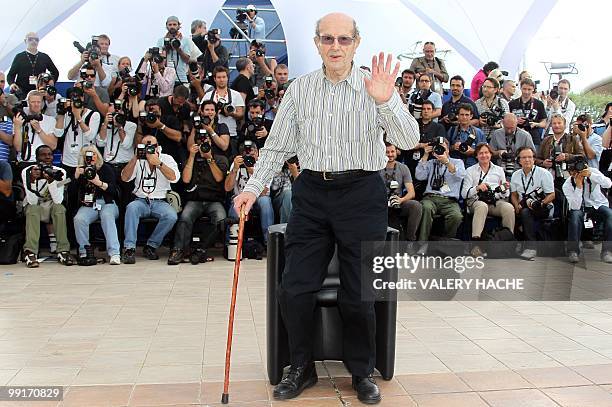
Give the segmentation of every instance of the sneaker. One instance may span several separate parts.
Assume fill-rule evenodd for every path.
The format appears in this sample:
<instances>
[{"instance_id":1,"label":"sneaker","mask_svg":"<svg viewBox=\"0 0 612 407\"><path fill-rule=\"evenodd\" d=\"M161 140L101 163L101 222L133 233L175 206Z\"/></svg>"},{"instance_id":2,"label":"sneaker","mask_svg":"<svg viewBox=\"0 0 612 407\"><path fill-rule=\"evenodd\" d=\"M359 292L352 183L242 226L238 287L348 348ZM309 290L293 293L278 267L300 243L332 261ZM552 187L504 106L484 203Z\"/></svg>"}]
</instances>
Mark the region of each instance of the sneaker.
<instances>
[{"instance_id":1,"label":"sneaker","mask_svg":"<svg viewBox=\"0 0 612 407\"><path fill-rule=\"evenodd\" d=\"M135 249L133 248L124 249L123 257L122 260L124 264L135 264Z\"/></svg>"},{"instance_id":2,"label":"sneaker","mask_svg":"<svg viewBox=\"0 0 612 407\"><path fill-rule=\"evenodd\" d=\"M156 253L156 249L153 247L149 245L145 245L143 249L143 255L149 259L150 260L157 260L159 259L159 255Z\"/></svg>"},{"instance_id":3,"label":"sneaker","mask_svg":"<svg viewBox=\"0 0 612 407\"><path fill-rule=\"evenodd\" d=\"M120 265L121 263L121 256L117 254L110 256L110 260L109 264L112 265Z\"/></svg>"},{"instance_id":4,"label":"sneaker","mask_svg":"<svg viewBox=\"0 0 612 407\"><path fill-rule=\"evenodd\" d=\"M27 268L37 268L39 267L39 263L36 254L28 250L26 250L24 254L24 259Z\"/></svg>"},{"instance_id":5,"label":"sneaker","mask_svg":"<svg viewBox=\"0 0 612 407\"><path fill-rule=\"evenodd\" d=\"M568 259L570 263L577 263L579 262L579 258L578 253L574 251L570 251L568 255Z\"/></svg>"},{"instance_id":6,"label":"sneaker","mask_svg":"<svg viewBox=\"0 0 612 407\"><path fill-rule=\"evenodd\" d=\"M528 260L534 260L536 256L537 253L536 250L530 249L524 249L520 255L521 258Z\"/></svg>"},{"instance_id":7,"label":"sneaker","mask_svg":"<svg viewBox=\"0 0 612 407\"><path fill-rule=\"evenodd\" d=\"M75 264L76 260L72 254L68 251L65 251L58 253L57 258L59 263L66 266L71 266Z\"/></svg>"},{"instance_id":8,"label":"sneaker","mask_svg":"<svg viewBox=\"0 0 612 407\"><path fill-rule=\"evenodd\" d=\"M168 258L167 263L169 265L177 265L181 263L183 261L184 257L184 253L182 249L172 249Z\"/></svg>"},{"instance_id":9,"label":"sneaker","mask_svg":"<svg viewBox=\"0 0 612 407\"><path fill-rule=\"evenodd\" d=\"M605 263L612 263L612 252L610 251L604 251L601 256L601 260Z\"/></svg>"},{"instance_id":10,"label":"sneaker","mask_svg":"<svg viewBox=\"0 0 612 407\"><path fill-rule=\"evenodd\" d=\"M582 249L594 249L594 245L593 241L583 241L582 247L584 248Z\"/></svg>"}]
</instances>

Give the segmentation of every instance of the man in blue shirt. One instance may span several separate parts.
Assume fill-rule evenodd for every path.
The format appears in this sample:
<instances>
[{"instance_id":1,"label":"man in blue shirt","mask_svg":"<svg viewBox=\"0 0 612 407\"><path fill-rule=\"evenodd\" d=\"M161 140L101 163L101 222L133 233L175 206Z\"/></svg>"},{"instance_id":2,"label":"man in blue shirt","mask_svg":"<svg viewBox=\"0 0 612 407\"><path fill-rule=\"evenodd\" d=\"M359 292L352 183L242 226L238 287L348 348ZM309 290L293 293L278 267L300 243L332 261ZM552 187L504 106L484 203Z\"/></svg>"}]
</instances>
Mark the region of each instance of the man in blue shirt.
<instances>
[{"instance_id":1,"label":"man in blue shirt","mask_svg":"<svg viewBox=\"0 0 612 407\"><path fill-rule=\"evenodd\" d=\"M177 84L185 84L189 82L187 77L188 63L197 59L202 53L189 36L183 36L179 30L181 26L178 17L174 16L167 17L166 25L167 31L166 35L158 40L157 45L160 49L165 49L167 54L167 65L175 68L177 75Z\"/></svg>"},{"instance_id":2,"label":"man in blue shirt","mask_svg":"<svg viewBox=\"0 0 612 407\"><path fill-rule=\"evenodd\" d=\"M2 228L7 222L15 217L15 205L12 192L12 172L10 164L6 161L0 161L0 228Z\"/></svg>"},{"instance_id":3,"label":"man in blue shirt","mask_svg":"<svg viewBox=\"0 0 612 407\"><path fill-rule=\"evenodd\" d=\"M257 11L255 5L249 5L246 7L247 19L249 23L248 35L250 39L265 39L266 33L265 22L262 17L257 16Z\"/></svg>"},{"instance_id":4,"label":"man in blue shirt","mask_svg":"<svg viewBox=\"0 0 612 407\"><path fill-rule=\"evenodd\" d=\"M480 129L472 125L471 122L473 115L472 106L469 104L463 104L458 107L457 114L458 120L457 124L448 130L448 137L452 158L461 159L464 163L466 168L478 162L474 156L476 146L481 143L486 143L486 137Z\"/></svg>"},{"instance_id":5,"label":"man in blue shirt","mask_svg":"<svg viewBox=\"0 0 612 407\"><path fill-rule=\"evenodd\" d=\"M473 115L471 125L476 126L479 124L479 114L478 109L474 101L463 94L464 88L464 80L461 76L457 75L450 78L451 98L442 105L441 116L441 123L445 126L446 130L457 124L458 109L463 104L469 104L472 108Z\"/></svg>"}]
</instances>

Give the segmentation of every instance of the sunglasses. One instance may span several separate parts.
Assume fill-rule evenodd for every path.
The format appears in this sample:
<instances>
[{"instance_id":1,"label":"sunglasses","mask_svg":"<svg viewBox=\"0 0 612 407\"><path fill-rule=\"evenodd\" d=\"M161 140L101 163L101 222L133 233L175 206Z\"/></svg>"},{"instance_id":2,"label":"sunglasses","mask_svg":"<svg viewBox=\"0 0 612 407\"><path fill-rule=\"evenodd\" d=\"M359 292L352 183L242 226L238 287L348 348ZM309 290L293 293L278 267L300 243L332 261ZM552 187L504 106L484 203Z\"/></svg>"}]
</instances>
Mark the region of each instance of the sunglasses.
<instances>
[{"instance_id":1,"label":"sunglasses","mask_svg":"<svg viewBox=\"0 0 612 407\"><path fill-rule=\"evenodd\" d=\"M28 37L27 40L30 41L39 41L39 38L35 37Z\"/></svg>"},{"instance_id":2,"label":"sunglasses","mask_svg":"<svg viewBox=\"0 0 612 407\"><path fill-rule=\"evenodd\" d=\"M84 77L93 78L97 77L96 76L95 72L94 74L84 74Z\"/></svg>"},{"instance_id":3,"label":"sunglasses","mask_svg":"<svg viewBox=\"0 0 612 407\"><path fill-rule=\"evenodd\" d=\"M355 37L347 36L342 36L336 37L329 35L319 35L319 39L322 44L327 45L333 45L336 40L337 40L339 45L344 46L348 46L352 44L355 39Z\"/></svg>"}]
</instances>

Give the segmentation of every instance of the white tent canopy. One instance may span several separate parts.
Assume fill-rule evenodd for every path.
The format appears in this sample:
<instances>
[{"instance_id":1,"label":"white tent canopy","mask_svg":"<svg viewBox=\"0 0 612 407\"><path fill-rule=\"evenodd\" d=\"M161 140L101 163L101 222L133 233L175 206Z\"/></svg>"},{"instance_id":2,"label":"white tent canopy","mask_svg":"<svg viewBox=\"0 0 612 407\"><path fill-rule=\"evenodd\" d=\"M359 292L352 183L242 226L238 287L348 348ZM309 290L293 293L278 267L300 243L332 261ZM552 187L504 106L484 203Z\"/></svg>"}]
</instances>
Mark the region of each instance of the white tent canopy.
<instances>
[{"instance_id":1,"label":"white tent canopy","mask_svg":"<svg viewBox=\"0 0 612 407\"><path fill-rule=\"evenodd\" d=\"M285 32L291 77L319 68L320 60L312 41L316 19L329 12L342 11L353 16L360 27L362 42L356 57L358 65L368 65L372 55L381 50L395 55L421 49L420 41L434 41L439 49L448 50L445 57L450 74L462 74L468 83L476 71L489 60L496 61L513 76L526 66L547 83L539 61L554 60L557 55L546 55L545 49L526 65L525 55L530 55L529 46L542 47L542 39L550 34L541 35L542 27L548 27L548 14L561 12L573 18L581 11L582 19L601 19L601 29L589 22L588 29L592 38L597 38L596 33L600 29L602 42L606 37L605 30L611 6L609 2L586 1L599 11L591 16L582 12L590 9L582 1L579 7L571 0L514 0L511 5L504 1L484 2L480 0L440 0L428 2L413 0L311 0L304 5L288 0L272 0ZM35 0L21 0L18 6L5 9L3 24L0 29L0 69L7 71L16 53L24 49L23 39L27 31L37 31L41 37L40 50L50 55L60 70L60 79L65 79L66 72L78 59L78 54L72 45L73 41L87 42L92 34L107 33L111 38L111 52L120 56L128 55L135 65L146 49L154 44L165 33L165 18L170 15L177 15L183 24L182 31L188 34L190 22L196 18L211 22L223 4L223 0L172 2L153 0L145 2L129 2L113 0L49 0L42 2ZM567 27L556 37L552 37L555 44L548 49L562 49L557 43L572 34L570 24L550 24L551 30L559 31L562 26ZM574 60L582 71L595 71L587 66L598 62L577 50ZM590 77L582 82L582 86L600 78ZM609 53L603 52L604 62L610 62ZM409 66L410 60L403 62L403 67Z\"/></svg>"}]
</instances>

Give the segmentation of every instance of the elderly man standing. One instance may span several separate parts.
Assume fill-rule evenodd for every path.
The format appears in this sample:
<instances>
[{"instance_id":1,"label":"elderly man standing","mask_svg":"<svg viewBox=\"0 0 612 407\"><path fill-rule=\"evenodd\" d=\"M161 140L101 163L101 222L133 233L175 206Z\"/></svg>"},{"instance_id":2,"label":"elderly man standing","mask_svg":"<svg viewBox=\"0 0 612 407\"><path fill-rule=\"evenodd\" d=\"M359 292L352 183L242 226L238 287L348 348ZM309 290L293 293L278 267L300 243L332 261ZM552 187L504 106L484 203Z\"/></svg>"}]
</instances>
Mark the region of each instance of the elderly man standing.
<instances>
[{"instance_id":1,"label":"elderly man standing","mask_svg":"<svg viewBox=\"0 0 612 407\"><path fill-rule=\"evenodd\" d=\"M399 63L392 69L392 56L382 53L372 58L371 75L352 62L361 39L355 21L345 14L331 13L317 21L314 42L323 62L323 68L296 79L288 88L254 172L243 192L233 200L237 212L244 205L247 213L271 179L281 168L286 159L297 154L303 171L293 185L293 210L286 231L286 264L279 290L281 311L289 336L291 367L274 391L275 399L288 399L296 397L306 388L315 384L317 377L312 352L313 342L315 294L320 288L337 243L341 286L338 292L338 303L343 320L344 362L353 376L352 383L360 401L372 404L380 402L380 392L372 376L375 363L375 322L374 303L361 297L361 242L385 240L387 225L387 202L386 187L379 173L387 164L382 128L386 131L387 141L405 150L414 148L419 138L418 124L408 111L394 87L394 82L399 70Z\"/></svg>"}]
</instances>

